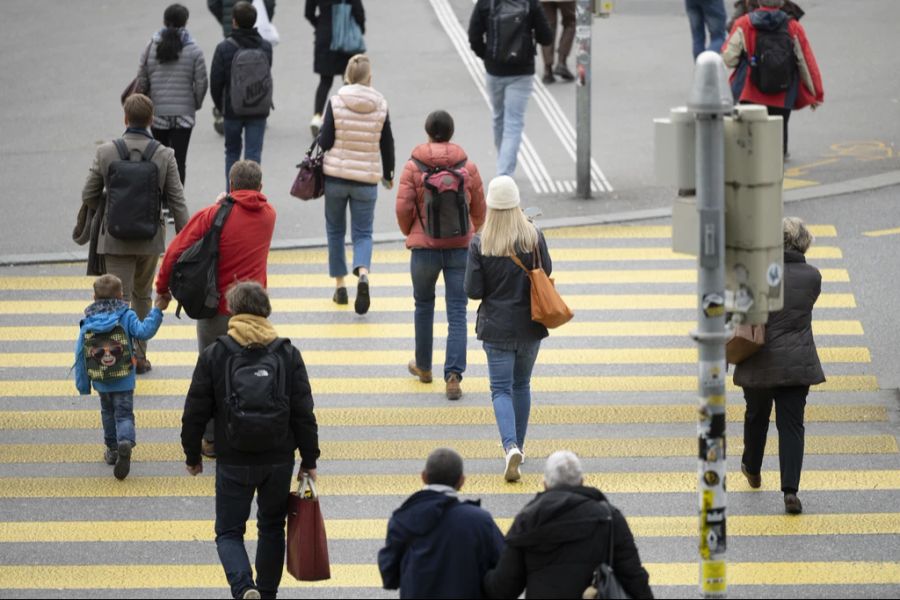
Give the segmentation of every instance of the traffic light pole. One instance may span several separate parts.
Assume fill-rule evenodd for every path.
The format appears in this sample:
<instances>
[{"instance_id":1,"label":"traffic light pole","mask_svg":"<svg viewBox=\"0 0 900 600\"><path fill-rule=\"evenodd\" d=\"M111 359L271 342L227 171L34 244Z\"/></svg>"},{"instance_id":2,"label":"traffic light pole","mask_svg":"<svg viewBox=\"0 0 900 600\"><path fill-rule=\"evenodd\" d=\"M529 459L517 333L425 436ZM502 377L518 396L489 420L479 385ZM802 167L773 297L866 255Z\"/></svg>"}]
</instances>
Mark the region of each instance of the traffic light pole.
<instances>
[{"instance_id":1,"label":"traffic light pole","mask_svg":"<svg viewBox=\"0 0 900 600\"><path fill-rule=\"evenodd\" d=\"M592 42L592 0L578 0L576 7L577 12L575 45L576 49L576 80L577 84L576 101L576 170L577 198L591 199L590 163L591 159L591 64Z\"/></svg>"}]
</instances>

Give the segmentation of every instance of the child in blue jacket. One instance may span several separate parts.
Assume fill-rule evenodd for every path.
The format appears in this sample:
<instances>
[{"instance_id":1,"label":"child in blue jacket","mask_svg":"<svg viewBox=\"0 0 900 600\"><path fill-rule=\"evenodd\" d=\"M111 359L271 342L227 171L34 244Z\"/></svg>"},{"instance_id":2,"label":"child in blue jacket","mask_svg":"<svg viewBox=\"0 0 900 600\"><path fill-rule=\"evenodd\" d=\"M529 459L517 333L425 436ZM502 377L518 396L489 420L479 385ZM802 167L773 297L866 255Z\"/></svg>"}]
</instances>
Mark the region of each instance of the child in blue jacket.
<instances>
[{"instance_id":1,"label":"child in blue jacket","mask_svg":"<svg viewBox=\"0 0 900 600\"><path fill-rule=\"evenodd\" d=\"M122 281L114 275L106 274L94 281L94 302L85 309L75 350L76 387L81 395L91 395L91 383L101 398L101 412L106 450L103 458L107 464L114 465L114 476L121 480L128 476L132 449L135 445L135 424L133 406L135 375L132 339L149 340L155 335L162 322L162 311L169 303L165 298L157 298L153 309L142 322L123 299Z\"/></svg>"}]
</instances>

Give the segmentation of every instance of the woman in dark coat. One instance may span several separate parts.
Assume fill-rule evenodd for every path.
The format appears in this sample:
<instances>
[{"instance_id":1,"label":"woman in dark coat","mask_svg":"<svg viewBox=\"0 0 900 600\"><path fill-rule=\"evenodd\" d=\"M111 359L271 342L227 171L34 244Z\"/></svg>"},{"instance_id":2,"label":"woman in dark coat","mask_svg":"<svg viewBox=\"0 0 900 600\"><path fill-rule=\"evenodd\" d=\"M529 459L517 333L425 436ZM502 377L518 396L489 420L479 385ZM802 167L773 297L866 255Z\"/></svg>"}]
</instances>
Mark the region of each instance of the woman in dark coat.
<instances>
[{"instance_id":1,"label":"woman in dark coat","mask_svg":"<svg viewBox=\"0 0 900 600\"><path fill-rule=\"evenodd\" d=\"M365 11L361 0L306 0L305 9L305 18L315 27L314 56L314 72L321 77L316 93L314 111L310 124L312 134L315 138L322 125L324 109L335 77L344 74L349 60L354 53L349 54L330 50L332 35L332 12L334 4L351 4L351 13L364 35L365 32Z\"/></svg>"},{"instance_id":2,"label":"woman in dark coat","mask_svg":"<svg viewBox=\"0 0 900 600\"><path fill-rule=\"evenodd\" d=\"M736 366L733 383L743 388L746 404L744 431L744 448L741 470L753 489L761 486L760 474L773 402L776 406L776 425L779 435L779 458L781 481L786 513L798 514L802 513L802 504L797 496L804 452L804 411L810 386L824 382L825 378L817 352L811 327L813 307L821 291L821 274L816 268L806 263L804 255L814 239L801 220L795 217L786 217L784 221L784 302L782 310L770 314L766 326L765 343L757 353Z\"/></svg>"}]
</instances>

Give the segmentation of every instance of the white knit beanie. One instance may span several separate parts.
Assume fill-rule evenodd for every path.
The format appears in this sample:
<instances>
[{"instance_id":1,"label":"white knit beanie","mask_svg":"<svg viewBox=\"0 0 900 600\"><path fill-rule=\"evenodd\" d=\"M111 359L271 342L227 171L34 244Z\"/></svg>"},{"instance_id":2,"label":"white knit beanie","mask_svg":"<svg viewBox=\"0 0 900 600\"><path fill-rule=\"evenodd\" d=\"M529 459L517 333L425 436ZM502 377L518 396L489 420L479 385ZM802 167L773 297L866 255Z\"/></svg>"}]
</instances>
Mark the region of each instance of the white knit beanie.
<instances>
[{"instance_id":1,"label":"white knit beanie","mask_svg":"<svg viewBox=\"0 0 900 600\"><path fill-rule=\"evenodd\" d=\"M486 203L489 208L500 210L516 208L520 205L520 199L518 187L512 178L504 175L496 177L490 182L487 194Z\"/></svg>"}]
</instances>

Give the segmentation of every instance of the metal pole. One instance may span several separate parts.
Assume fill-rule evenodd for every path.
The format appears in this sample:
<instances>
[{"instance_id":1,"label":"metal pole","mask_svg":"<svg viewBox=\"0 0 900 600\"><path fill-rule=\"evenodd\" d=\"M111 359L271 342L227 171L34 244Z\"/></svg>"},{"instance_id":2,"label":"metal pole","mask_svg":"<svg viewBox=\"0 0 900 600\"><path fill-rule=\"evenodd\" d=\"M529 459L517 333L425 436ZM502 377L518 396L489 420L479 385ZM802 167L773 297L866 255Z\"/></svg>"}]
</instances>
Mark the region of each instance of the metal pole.
<instances>
[{"instance_id":1,"label":"metal pole","mask_svg":"<svg viewBox=\"0 0 900 600\"><path fill-rule=\"evenodd\" d=\"M699 444L700 595L706 598L724 598L727 593L726 564L726 495L725 491L726 465L725 318L724 130L723 117L733 110L724 64L720 56L713 52L705 52L698 57L688 108L696 115L696 188L699 217L698 288L698 328L692 335L699 345L699 392L700 400L698 434Z\"/></svg>"},{"instance_id":2,"label":"metal pole","mask_svg":"<svg viewBox=\"0 0 900 600\"><path fill-rule=\"evenodd\" d=\"M591 152L591 64L592 42L592 0L578 0L576 7L577 13L576 38L576 82L578 87L576 95L576 163L577 197L584 199L591 198L590 168Z\"/></svg>"}]
</instances>

